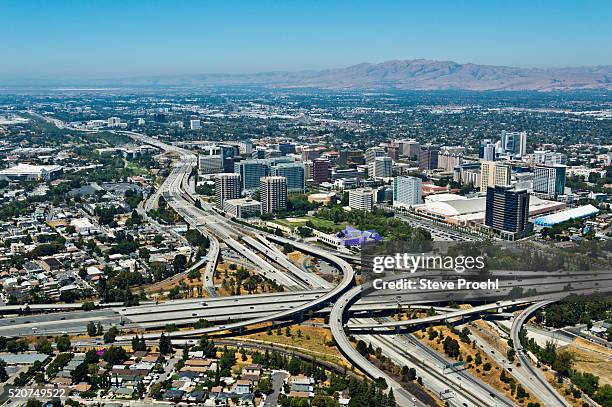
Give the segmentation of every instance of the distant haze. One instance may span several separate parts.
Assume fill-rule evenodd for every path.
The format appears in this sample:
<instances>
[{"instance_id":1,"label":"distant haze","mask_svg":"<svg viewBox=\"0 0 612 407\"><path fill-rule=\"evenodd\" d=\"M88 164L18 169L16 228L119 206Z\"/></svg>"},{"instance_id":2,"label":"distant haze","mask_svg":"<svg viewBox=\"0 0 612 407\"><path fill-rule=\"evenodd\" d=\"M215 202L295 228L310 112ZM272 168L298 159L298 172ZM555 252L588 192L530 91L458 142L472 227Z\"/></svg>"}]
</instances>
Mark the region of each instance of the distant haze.
<instances>
[{"instance_id":1,"label":"distant haze","mask_svg":"<svg viewBox=\"0 0 612 407\"><path fill-rule=\"evenodd\" d=\"M243 85L290 88L361 89L436 90L467 90L480 91L503 90L535 90L540 91L563 90L612 89L612 66L579 67L542 69L455 63L451 61L418 60L394 60L376 64L364 63L343 68L314 71L288 72L267 72L248 74L210 74L116 78L72 81L68 80L59 80L19 81L20 85L66 86L75 85L138 87L173 87L192 88L216 86Z\"/></svg>"}]
</instances>

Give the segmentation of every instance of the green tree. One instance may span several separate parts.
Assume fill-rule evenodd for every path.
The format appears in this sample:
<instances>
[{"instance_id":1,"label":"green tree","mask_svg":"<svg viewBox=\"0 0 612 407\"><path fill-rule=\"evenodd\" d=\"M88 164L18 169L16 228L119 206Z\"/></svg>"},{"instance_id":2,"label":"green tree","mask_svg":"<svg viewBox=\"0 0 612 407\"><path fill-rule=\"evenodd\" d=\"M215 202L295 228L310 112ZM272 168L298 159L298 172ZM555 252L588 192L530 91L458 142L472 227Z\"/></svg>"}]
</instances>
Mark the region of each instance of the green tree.
<instances>
[{"instance_id":1,"label":"green tree","mask_svg":"<svg viewBox=\"0 0 612 407\"><path fill-rule=\"evenodd\" d=\"M49 355L53 354L53 350L52 345L49 341L45 339L40 339L37 343L35 347L36 351Z\"/></svg>"},{"instance_id":2,"label":"green tree","mask_svg":"<svg viewBox=\"0 0 612 407\"><path fill-rule=\"evenodd\" d=\"M0 359L0 383L2 383L8 380L9 377L6 371L6 363L3 361L5 360Z\"/></svg>"},{"instance_id":3,"label":"green tree","mask_svg":"<svg viewBox=\"0 0 612 407\"><path fill-rule=\"evenodd\" d=\"M170 338L165 335L162 333L160 337L159 344L159 350L160 354L164 355L172 353L172 344Z\"/></svg>"},{"instance_id":4,"label":"green tree","mask_svg":"<svg viewBox=\"0 0 612 407\"><path fill-rule=\"evenodd\" d=\"M89 336L95 336L97 331L95 322L91 321L89 321L87 325L87 332Z\"/></svg>"},{"instance_id":5,"label":"green tree","mask_svg":"<svg viewBox=\"0 0 612 407\"><path fill-rule=\"evenodd\" d=\"M69 338L68 335L63 335L58 337L57 338L56 336L55 341L58 351L62 352L66 352L70 350L71 348L71 343Z\"/></svg>"}]
</instances>

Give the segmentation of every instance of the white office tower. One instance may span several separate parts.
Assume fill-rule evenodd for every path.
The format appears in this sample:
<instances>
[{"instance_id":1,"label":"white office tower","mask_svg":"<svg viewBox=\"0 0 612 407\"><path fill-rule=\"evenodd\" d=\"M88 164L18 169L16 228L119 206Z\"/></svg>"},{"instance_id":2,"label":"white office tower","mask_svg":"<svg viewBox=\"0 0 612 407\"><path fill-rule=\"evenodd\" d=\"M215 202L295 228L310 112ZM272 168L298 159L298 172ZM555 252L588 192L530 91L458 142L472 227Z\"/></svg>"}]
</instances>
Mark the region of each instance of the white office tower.
<instances>
[{"instance_id":1,"label":"white office tower","mask_svg":"<svg viewBox=\"0 0 612 407\"><path fill-rule=\"evenodd\" d=\"M190 129L193 130L197 130L201 129L201 121L198 119L194 119L190 120Z\"/></svg>"},{"instance_id":2,"label":"white office tower","mask_svg":"<svg viewBox=\"0 0 612 407\"><path fill-rule=\"evenodd\" d=\"M137 125L140 126L144 125L145 123L145 119L143 118L138 118L137 121Z\"/></svg>"},{"instance_id":3,"label":"white office tower","mask_svg":"<svg viewBox=\"0 0 612 407\"><path fill-rule=\"evenodd\" d=\"M502 131L501 138L501 152L507 155L515 157L521 157L527 154L527 132L510 132Z\"/></svg>"},{"instance_id":4,"label":"white office tower","mask_svg":"<svg viewBox=\"0 0 612 407\"><path fill-rule=\"evenodd\" d=\"M261 196L262 213L271 213L284 210L287 208L287 178L280 176L261 177L261 188L260 192Z\"/></svg>"},{"instance_id":5,"label":"white office tower","mask_svg":"<svg viewBox=\"0 0 612 407\"><path fill-rule=\"evenodd\" d=\"M313 161L308 161L304 162L304 172L305 180L307 181L311 181L313 178L313 171L314 165Z\"/></svg>"},{"instance_id":6,"label":"white office tower","mask_svg":"<svg viewBox=\"0 0 612 407\"><path fill-rule=\"evenodd\" d=\"M393 187L393 202L394 206L411 207L422 203L422 181L419 177L405 176L398 176L394 178Z\"/></svg>"},{"instance_id":7,"label":"white office tower","mask_svg":"<svg viewBox=\"0 0 612 407\"><path fill-rule=\"evenodd\" d=\"M239 146L239 151L241 155L251 156L254 147L253 142L249 139L245 140L240 141Z\"/></svg>"},{"instance_id":8,"label":"white office tower","mask_svg":"<svg viewBox=\"0 0 612 407\"><path fill-rule=\"evenodd\" d=\"M535 150L534 153L534 164L539 165L545 165L549 166L558 165L563 165L567 164L567 155L559 152L548 151L542 150Z\"/></svg>"},{"instance_id":9,"label":"white office tower","mask_svg":"<svg viewBox=\"0 0 612 407\"><path fill-rule=\"evenodd\" d=\"M373 192L372 188L361 188L357 189L349 190L349 207L354 210L371 211L373 206L373 196L374 192Z\"/></svg>"},{"instance_id":10,"label":"white office tower","mask_svg":"<svg viewBox=\"0 0 612 407\"><path fill-rule=\"evenodd\" d=\"M372 169L371 178L379 179L388 178L392 176L392 172L393 162L391 158L385 156L383 157L376 157L372 165Z\"/></svg>"},{"instance_id":11,"label":"white office tower","mask_svg":"<svg viewBox=\"0 0 612 407\"><path fill-rule=\"evenodd\" d=\"M215 203L218 208L224 209L225 201L240 198L241 194L241 190L240 175L235 173L221 173L216 176L215 181L215 190L216 196Z\"/></svg>"},{"instance_id":12,"label":"white office tower","mask_svg":"<svg viewBox=\"0 0 612 407\"><path fill-rule=\"evenodd\" d=\"M368 164L372 162L378 157L382 157L386 156L386 154L384 148L382 147L376 146L378 147L372 147L367 149L365 154L365 158L366 164Z\"/></svg>"},{"instance_id":13,"label":"white office tower","mask_svg":"<svg viewBox=\"0 0 612 407\"><path fill-rule=\"evenodd\" d=\"M487 192L487 187L502 186L510 185L511 181L511 167L505 163L493 161L481 161L480 192Z\"/></svg>"},{"instance_id":14,"label":"white office tower","mask_svg":"<svg viewBox=\"0 0 612 407\"><path fill-rule=\"evenodd\" d=\"M203 175L208 174L222 173L224 171L223 160L223 152L221 147L215 145L203 146L203 151L199 154L198 159L199 174Z\"/></svg>"},{"instance_id":15,"label":"white office tower","mask_svg":"<svg viewBox=\"0 0 612 407\"><path fill-rule=\"evenodd\" d=\"M551 166L538 166L534 169L533 192L540 193L550 196L562 195L564 193L566 176L566 166L562 165L555 165Z\"/></svg>"},{"instance_id":16,"label":"white office tower","mask_svg":"<svg viewBox=\"0 0 612 407\"><path fill-rule=\"evenodd\" d=\"M108 117L107 123L109 127L119 127L121 124L121 119L117 117L110 117L109 119Z\"/></svg>"},{"instance_id":17,"label":"white office tower","mask_svg":"<svg viewBox=\"0 0 612 407\"><path fill-rule=\"evenodd\" d=\"M261 213L261 204L260 202L247 197L248 198L229 199L224 202L224 211L228 214L234 217L239 218L247 218L255 216L259 216Z\"/></svg>"},{"instance_id":18,"label":"white office tower","mask_svg":"<svg viewBox=\"0 0 612 407\"><path fill-rule=\"evenodd\" d=\"M496 153L495 144L493 143L487 143L487 144L483 146L483 155L482 159L485 161L495 161L495 151Z\"/></svg>"}]
</instances>

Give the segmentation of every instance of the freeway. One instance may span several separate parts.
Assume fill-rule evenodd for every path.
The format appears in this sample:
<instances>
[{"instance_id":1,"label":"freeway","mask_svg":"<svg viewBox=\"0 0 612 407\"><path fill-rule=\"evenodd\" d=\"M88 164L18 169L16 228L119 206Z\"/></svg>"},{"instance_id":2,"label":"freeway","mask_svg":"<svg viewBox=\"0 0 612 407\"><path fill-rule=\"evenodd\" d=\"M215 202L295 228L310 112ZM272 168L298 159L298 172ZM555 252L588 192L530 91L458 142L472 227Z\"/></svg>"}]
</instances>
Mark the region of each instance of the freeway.
<instances>
[{"instance_id":1,"label":"freeway","mask_svg":"<svg viewBox=\"0 0 612 407\"><path fill-rule=\"evenodd\" d=\"M541 400L547 403L546 405L567 407L571 406L547 381L542 372L531 364L531 360L526 355L526 351L520 342L519 335L521 329L528 318L539 309L556 301L558 299L552 298L534 304L527 308L518 316L514 320L511 329L511 336L515 350L520 362L521 367L517 367L530 379L524 383L528 387L533 383L539 388L539 392L544 392L545 399Z\"/></svg>"},{"instance_id":2,"label":"freeway","mask_svg":"<svg viewBox=\"0 0 612 407\"><path fill-rule=\"evenodd\" d=\"M346 334L343 327L343 320L346 309L354 302L358 295L362 292L363 286L356 286L347 292L337 300L331 311L329 322L333 337L338 348L352 365L358 368L368 376L373 379L384 378L391 389L392 387L397 403L401 406L417 406L421 407L425 405L412 395L399 383L385 372L375 366L366 358L358 352L353 347Z\"/></svg>"},{"instance_id":3,"label":"freeway","mask_svg":"<svg viewBox=\"0 0 612 407\"><path fill-rule=\"evenodd\" d=\"M142 142L156 146L165 151L176 151L179 155L179 163L173 167L171 175L172 179L168 193L170 199L168 203L180 214L187 217L186 221L194 223L196 227L211 227L215 230L226 229L220 231L225 243L256 264L265 263L264 269L271 266L242 245L238 247L230 236L231 227L225 227L225 220L210 208L205 211L194 207L189 200L184 197L185 193L181 188L182 178L190 174L195 165L196 159L195 155L188 151L133 132L123 132ZM342 273L342 280L334 287L318 298L299 306L270 315L257 317L247 320L219 326L188 331L192 335L197 335L228 330L241 329L253 325L285 319L293 316L302 314L312 309L320 308L334 300L354 282L354 272L352 267L344 260L333 254L316 247L288 240L281 241L281 243L290 243L299 250L324 259L330 263L336 265ZM172 337L178 337L186 335L182 330L168 333ZM150 333L145 335L145 339L158 338L161 333ZM207 217L215 217L213 222L204 222Z\"/></svg>"},{"instance_id":4,"label":"freeway","mask_svg":"<svg viewBox=\"0 0 612 407\"><path fill-rule=\"evenodd\" d=\"M444 367L452 362L412 337L400 335L393 338L380 336L370 336L365 336L373 341L372 345L380 345L382 350L396 362L402 365L413 366L417 369L417 374L422 376L427 387L439 394L446 391L451 390L455 397L449 398L448 403L456 406L469 405L486 407L493 406L514 406L514 404L501 393L494 389L464 370L460 370L444 373Z\"/></svg>"},{"instance_id":5,"label":"freeway","mask_svg":"<svg viewBox=\"0 0 612 407\"><path fill-rule=\"evenodd\" d=\"M216 297L218 294L216 288L214 284L214 275L219 258L220 254L220 247L219 242L217 238L211 234L207 234L210 244L206 257L207 261L206 266L204 272L204 287L207 293L212 297Z\"/></svg>"},{"instance_id":6,"label":"freeway","mask_svg":"<svg viewBox=\"0 0 612 407\"><path fill-rule=\"evenodd\" d=\"M508 371L508 374L514 376L526 389L530 393L540 400L551 406L556 405L554 399L551 401L549 392L530 376L525 374L525 369L519 364L515 366L507 360L507 356L500 353L499 349L496 349L479 335L474 334L475 330L471 329L471 333L469 336L476 344L485 353L500 366L504 369Z\"/></svg>"},{"instance_id":7,"label":"freeway","mask_svg":"<svg viewBox=\"0 0 612 407\"><path fill-rule=\"evenodd\" d=\"M347 329L378 329L407 327L416 324L431 323L454 318L461 318L471 314L521 305L556 296L573 292L578 293L598 292L600 282L611 281L609 273L599 273L596 278L592 276L588 278L582 275L577 275L566 277L553 277L535 278L521 283L521 287L538 286L538 294L519 299L505 300L473 307L469 309L458 310L445 315L436 315L418 319L410 319L398 321L352 324L347 325ZM493 291L482 291L480 295L481 299L487 297L494 298L509 293L511 289L510 286ZM465 294L460 290L445 290L452 296L453 291L458 296ZM424 295L423 291L417 290L412 295Z\"/></svg>"}]
</instances>

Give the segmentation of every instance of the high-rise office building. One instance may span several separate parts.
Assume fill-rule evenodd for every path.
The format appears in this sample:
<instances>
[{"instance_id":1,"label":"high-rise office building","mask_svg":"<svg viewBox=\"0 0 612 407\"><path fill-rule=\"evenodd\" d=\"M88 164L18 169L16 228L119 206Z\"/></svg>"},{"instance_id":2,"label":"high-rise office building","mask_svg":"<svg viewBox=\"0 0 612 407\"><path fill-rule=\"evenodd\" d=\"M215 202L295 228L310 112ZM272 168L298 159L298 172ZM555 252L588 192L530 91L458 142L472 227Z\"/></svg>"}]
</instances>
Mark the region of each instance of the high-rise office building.
<instances>
[{"instance_id":1,"label":"high-rise office building","mask_svg":"<svg viewBox=\"0 0 612 407\"><path fill-rule=\"evenodd\" d=\"M563 165L567 164L567 155L563 153L550 151L540 150L535 150L534 153L534 164L539 165L547 165L545 166L559 165L559 164Z\"/></svg>"},{"instance_id":2,"label":"high-rise office building","mask_svg":"<svg viewBox=\"0 0 612 407\"><path fill-rule=\"evenodd\" d=\"M197 130L201 129L201 121L198 119L194 119L190 120L190 129L193 130Z\"/></svg>"},{"instance_id":3,"label":"high-rise office building","mask_svg":"<svg viewBox=\"0 0 612 407\"><path fill-rule=\"evenodd\" d=\"M367 149L366 148L365 157L366 164L368 164L373 161L374 161L376 157L382 157L386 155L384 147L376 146L375 147L371 147Z\"/></svg>"},{"instance_id":4,"label":"high-rise office building","mask_svg":"<svg viewBox=\"0 0 612 407\"><path fill-rule=\"evenodd\" d=\"M438 168L438 154L440 150L440 146L434 145L429 144L427 145L420 146L419 155L419 169L424 170L432 170Z\"/></svg>"},{"instance_id":5,"label":"high-rise office building","mask_svg":"<svg viewBox=\"0 0 612 407\"><path fill-rule=\"evenodd\" d=\"M541 193L555 197L564 193L566 177L566 166L562 165L553 165L551 166L535 166L534 171L533 188L534 192Z\"/></svg>"},{"instance_id":6,"label":"high-rise office building","mask_svg":"<svg viewBox=\"0 0 612 407\"><path fill-rule=\"evenodd\" d=\"M416 157L418 158L420 150L420 143L415 140L407 139L402 140L396 140L396 144L398 144L399 150L399 155L402 157L406 157L411 158Z\"/></svg>"},{"instance_id":7,"label":"high-rise office building","mask_svg":"<svg viewBox=\"0 0 612 407\"><path fill-rule=\"evenodd\" d=\"M501 138L501 152L510 156L521 157L527 154L527 132L510 132L502 131Z\"/></svg>"},{"instance_id":8,"label":"high-rise office building","mask_svg":"<svg viewBox=\"0 0 612 407\"><path fill-rule=\"evenodd\" d=\"M509 185L511 181L511 166L502 162L494 161L483 161L479 164L481 165L480 184L480 191L485 193L487 187L499 185Z\"/></svg>"},{"instance_id":9,"label":"high-rise office building","mask_svg":"<svg viewBox=\"0 0 612 407\"><path fill-rule=\"evenodd\" d=\"M495 144L489 139L485 139L480 142L479 148L479 158L485 161L495 161L496 155L496 151Z\"/></svg>"},{"instance_id":10,"label":"high-rise office building","mask_svg":"<svg viewBox=\"0 0 612 407\"><path fill-rule=\"evenodd\" d=\"M319 146L308 146L310 147L306 147L302 148L301 152L302 156L302 161L312 161L321 157L322 153L326 150L325 147Z\"/></svg>"},{"instance_id":11,"label":"high-rise office building","mask_svg":"<svg viewBox=\"0 0 612 407\"><path fill-rule=\"evenodd\" d=\"M280 176L268 176L261 178L260 190L261 194L262 213L271 213L287 209L287 178Z\"/></svg>"},{"instance_id":12,"label":"high-rise office building","mask_svg":"<svg viewBox=\"0 0 612 407\"><path fill-rule=\"evenodd\" d=\"M382 157L376 157L372 164L372 172L370 177L376 179L388 178L392 176L393 160L389 157L386 156Z\"/></svg>"},{"instance_id":13,"label":"high-rise office building","mask_svg":"<svg viewBox=\"0 0 612 407\"><path fill-rule=\"evenodd\" d=\"M506 240L515 240L523 238L531 232L533 226L528 222L529 212L529 195L525 189L517 190L510 186L495 186L487 188L486 202L485 225L501 235Z\"/></svg>"},{"instance_id":14,"label":"high-rise office building","mask_svg":"<svg viewBox=\"0 0 612 407\"><path fill-rule=\"evenodd\" d=\"M445 149L438 152L438 162L437 167L446 171L453 171L456 166L460 165L463 161L463 153Z\"/></svg>"},{"instance_id":15,"label":"high-rise office building","mask_svg":"<svg viewBox=\"0 0 612 407\"><path fill-rule=\"evenodd\" d=\"M411 207L422 203L422 181L419 177L405 176L398 176L394 178L393 185L393 205L400 206Z\"/></svg>"},{"instance_id":16,"label":"high-rise office building","mask_svg":"<svg viewBox=\"0 0 612 407\"><path fill-rule=\"evenodd\" d=\"M257 190L260 186L260 180L261 178L269 175L270 168L270 164L269 160L261 159L252 159L250 160L244 160L234 164L234 172L240 175L241 185L243 191L251 192Z\"/></svg>"},{"instance_id":17,"label":"high-rise office building","mask_svg":"<svg viewBox=\"0 0 612 407\"><path fill-rule=\"evenodd\" d=\"M343 167L361 165L365 163L364 154L362 150L352 149L340 149L337 164L339 167Z\"/></svg>"},{"instance_id":18,"label":"high-rise office building","mask_svg":"<svg viewBox=\"0 0 612 407\"><path fill-rule=\"evenodd\" d=\"M315 183L318 184L325 182L331 182L331 174L330 161L322 158L317 159L313 160L312 174L312 178Z\"/></svg>"},{"instance_id":19,"label":"high-rise office building","mask_svg":"<svg viewBox=\"0 0 612 407\"><path fill-rule=\"evenodd\" d=\"M215 176L215 203L217 207L223 210L225 201L228 200L240 198L241 192L240 178L239 174L233 173L222 173Z\"/></svg>"},{"instance_id":20,"label":"high-rise office building","mask_svg":"<svg viewBox=\"0 0 612 407\"><path fill-rule=\"evenodd\" d=\"M252 155L253 149L254 148L253 143L250 139L248 139L240 141L239 146L239 152L241 155L250 156Z\"/></svg>"},{"instance_id":21,"label":"high-rise office building","mask_svg":"<svg viewBox=\"0 0 612 407\"><path fill-rule=\"evenodd\" d=\"M289 192L303 192L305 187L305 171L304 164L300 163L281 163L271 167L271 172L270 172L272 176L284 176L287 180L287 188Z\"/></svg>"},{"instance_id":22,"label":"high-rise office building","mask_svg":"<svg viewBox=\"0 0 612 407\"><path fill-rule=\"evenodd\" d=\"M281 156L282 155L294 154L296 151L296 145L293 143L284 142L286 143L279 143L278 146L277 150L281 152Z\"/></svg>"},{"instance_id":23,"label":"high-rise office building","mask_svg":"<svg viewBox=\"0 0 612 407\"><path fill-rule=\"evenodd\" d=\"M233 158L236 152L234 146L226 145L208 145L203 147L201 152L198 157L199 174L211 174L225 172L231 172L233 169Z\"/></svg>"},{"instance_id":24,"label":"high-rise office building","mask_svg":"<svg viewBox=\"0 0 612 407\"><path fill-rule=\"evenodd\" d=\"M121 124L121 119L118 117L110 117L109 119L108 117L107 123L109 127L119 127Z\"/></svg>"},{"instance_id":25,"label":"high-rise office building","mask_svg":"<svg viewBox=\"0 0 612 407\"><path fill-rule=\"evenodd\" d=\"M349 206L351 209L365 211L371 211L373 206L374 198L374 190L371 188L359 188L357 189L349 190Z\"/></svg>"},{"instance_id":26,"label":"high-rise office building","mask_svg":"<svg viewBox=\"0 0 612 407\"><path fill-rule=\"evenodd\" d=\"M202 150L198 156L198 169L200 174L209 174L220 173L224 172L223 157L222 150L219 146L213 145L204 146Z\"/></svg>"}]
</instances>

